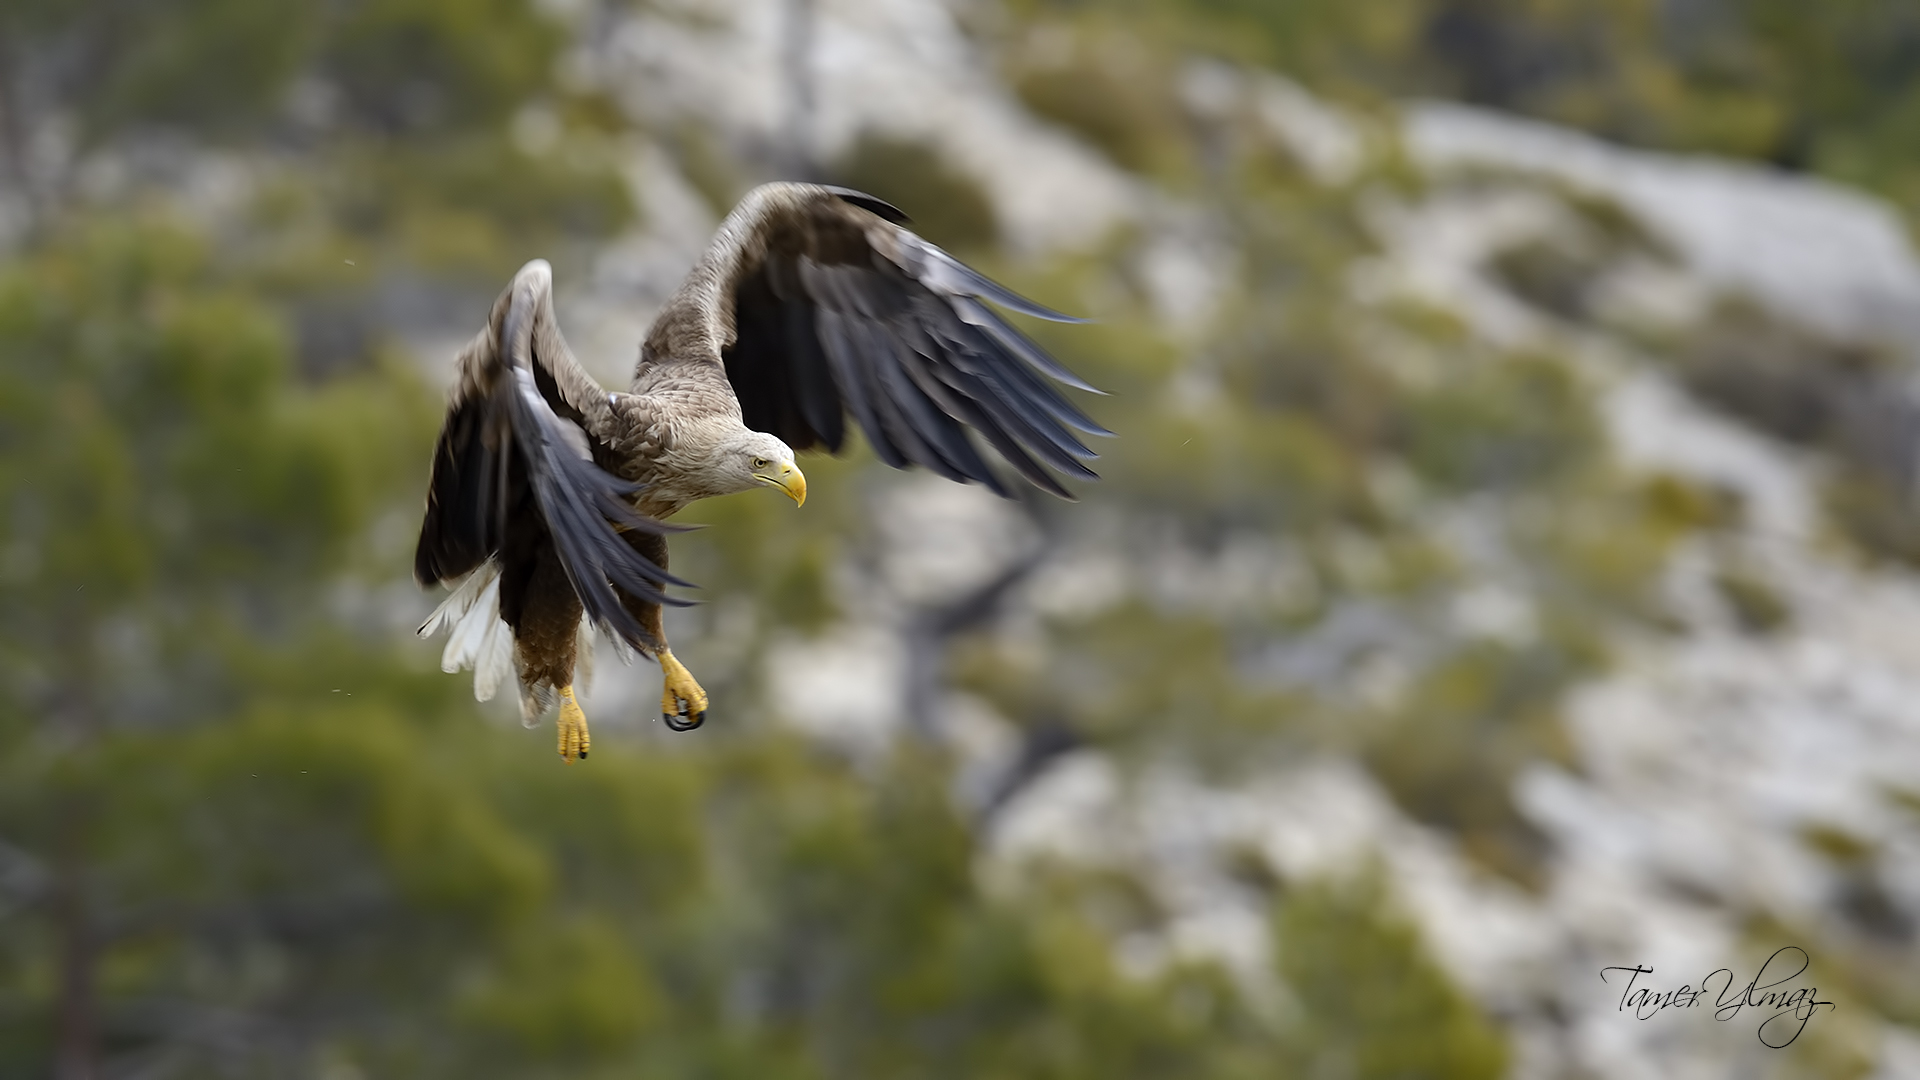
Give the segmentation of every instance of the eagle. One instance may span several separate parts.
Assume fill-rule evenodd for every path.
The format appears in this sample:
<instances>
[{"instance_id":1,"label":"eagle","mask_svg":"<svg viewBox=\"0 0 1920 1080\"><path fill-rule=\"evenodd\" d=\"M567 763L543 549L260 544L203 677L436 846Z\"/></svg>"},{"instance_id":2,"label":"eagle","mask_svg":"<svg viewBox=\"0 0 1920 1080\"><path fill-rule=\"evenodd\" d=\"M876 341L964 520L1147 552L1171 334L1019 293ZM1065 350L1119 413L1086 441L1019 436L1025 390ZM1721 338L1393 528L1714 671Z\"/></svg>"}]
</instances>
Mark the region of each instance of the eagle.
<instances>
[{"instance_id":1,"label":"eagle","mask_svg":"<svg viewBox=\"0 0 1920 1080\"><path fill-rule=\"evenodd\" d=\"M710 705L708 695L669 648L661 607L688 603L665 590L689 584L668 573L669 519L697 500L762 488L776 488L803 506L808 490L795 451L842 451L856 425L877 458L895 468L919 467L1012 498L1009 484L981 451L987 447L1034 487L1070 499L1058 476L1096 480L1082 436L1111 435L1063 396L1054 383L1097 393L987 305L1057 322L1077 322L998 285L908 229L904 213L870 194L819 184L775 183L754 188L722 222L709 247L648 328L628 392L608 392L581 367L565 343L553 305L551 268L541 259L525 265L493 304L486 327L461 350L434 454L414 567L417 582L454 590L420 629L422 637L448 627L443 670L473 669L475 696L488 701L511 667L517 677L523 721L532 726L557 703L559 755L568 763L588 757L591 739L574 690L576 668L589 667L596 631L658 663L663 673L662 720L676 732L700 726Z\"/></svg>"}]
</instances>

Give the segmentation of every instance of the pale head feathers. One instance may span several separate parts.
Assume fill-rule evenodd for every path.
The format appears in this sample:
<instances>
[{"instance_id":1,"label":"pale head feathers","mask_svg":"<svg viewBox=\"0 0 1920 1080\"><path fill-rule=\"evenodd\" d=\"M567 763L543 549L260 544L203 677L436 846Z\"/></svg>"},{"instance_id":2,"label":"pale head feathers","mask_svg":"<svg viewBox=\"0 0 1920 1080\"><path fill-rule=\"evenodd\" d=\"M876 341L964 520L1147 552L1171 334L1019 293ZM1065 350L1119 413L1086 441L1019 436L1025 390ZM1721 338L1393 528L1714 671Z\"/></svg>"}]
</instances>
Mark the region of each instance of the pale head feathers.
<instances>
[{"instance_id":1,"label":"pale head feathers","mask_svg":"<svg viewBox=\"0 0 1920 1080\"><path fill-rule=\"evenodd\" d=\"M670 507L669 514L696 500L752 490L766 484L755 473L765 473L770 466L793 465L794 453L786 443L771 434L754 431L742 425L736 415L710 414L690 417L674 425L673 436L656 461L647 490L643 494L643 505Z\"/></svg>"}]
</instances>

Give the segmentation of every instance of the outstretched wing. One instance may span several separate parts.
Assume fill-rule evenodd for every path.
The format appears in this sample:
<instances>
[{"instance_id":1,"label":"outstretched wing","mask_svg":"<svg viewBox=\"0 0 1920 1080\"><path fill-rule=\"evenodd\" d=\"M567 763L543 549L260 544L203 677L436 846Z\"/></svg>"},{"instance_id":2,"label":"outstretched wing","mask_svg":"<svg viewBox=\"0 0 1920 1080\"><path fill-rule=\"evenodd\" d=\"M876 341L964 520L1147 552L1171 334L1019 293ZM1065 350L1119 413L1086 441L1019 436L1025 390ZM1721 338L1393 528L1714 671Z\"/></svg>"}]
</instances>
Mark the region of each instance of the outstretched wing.
<instances>
[{"instance_id":1,"label":"outstretched wing","mask_svg":"<svg viewBox=\"0 0 1920 1080\"><path fill-rule=\"evenodd\" d=\"M521 270L493 306L488 325L457 357L458 376L435 452L425 516L416 553L415 577L421 584L458 579L501 551L510 528L527 527L526 515L536 512L588 617L638 645L650 644L647 633L621 603L615 588L652 603L685 603L662 595L662 584L683 584L635 550L620 533L629 528L658 534L675 529L636 512L625 498L638 489L594 463L595 448L606 456L616 434L612 398L579 365L565 345L552 309L550 266L536 259Z\"/></svg>"},{"instance_id":2,"label":"outstretched wing","mask_svg":"<svg viewBox=\"0 0 1920 1080\"><path fill-rule=\"evenodd\" d=\"M1039 306L994 283L900 225L905 215L870 195L819 185L780 183L755 188L726 219L708 252L654 323L643 351L641 377L651 364L711 360L722 363L748 427L776 434L796 449L843 447L849 413L881 460L899 469L916 463L952 480L978 482L1005 496L1008 492L965 432L972 429L1034 485L1064 498L1072 497L1047 468L1081 479L1098 478L1083 462L1097 457L1077 435L1110 435L1061 395L1048 380L1093 391L982 301L1052 321L1081 322Z\"/></svg>"}]
</instances>

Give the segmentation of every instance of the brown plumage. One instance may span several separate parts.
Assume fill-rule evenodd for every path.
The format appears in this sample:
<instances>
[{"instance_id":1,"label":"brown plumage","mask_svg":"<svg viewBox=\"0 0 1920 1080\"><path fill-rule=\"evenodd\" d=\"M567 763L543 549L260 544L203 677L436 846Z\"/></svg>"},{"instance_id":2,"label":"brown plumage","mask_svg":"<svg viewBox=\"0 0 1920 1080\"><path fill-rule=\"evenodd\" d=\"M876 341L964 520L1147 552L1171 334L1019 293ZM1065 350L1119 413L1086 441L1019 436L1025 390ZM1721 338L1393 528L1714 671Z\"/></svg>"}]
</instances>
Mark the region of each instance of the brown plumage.
<instances>
[{"instance_id":1,"label":"brown plumage","mask_svg":"<svg viewBox=\"0 0 1920 1080\"><path fill-rule=\"evenodd\" d=\"M1095 457L1075 433L1109 435L1053 389L1046 378L1091 390L982 303L982 299L1041 318L1072 322L991 282L906 229L900 211L867 195L825 186L783 183L757 187L721 225L707 252L661 311L643 342L629 393L609 393L586 373L569 352L554 315L548 264L530 262L495 302L486 328L463 349L436 452L415 566L417 580L458 586L421 632L452 627L443 668L475 667L477 697L489 698L511 660L520 683L523 717L531 724L559 696L562 757L586 756L586 728L570 688L594 626L662 664L664 719L679 731L700 724L707 695L670 653L659 615L669 585L684 584L667 573L666 520L697 499L773 485L803 502L806 481L793 462L793 450L842 450L852 417L880 459L897 468L915 465L1007 495L1008 489L967 433L973 432L1034 486L1070 498L1051 471L1092 480L1084 461Z\"/></svg>"}]
</instances>

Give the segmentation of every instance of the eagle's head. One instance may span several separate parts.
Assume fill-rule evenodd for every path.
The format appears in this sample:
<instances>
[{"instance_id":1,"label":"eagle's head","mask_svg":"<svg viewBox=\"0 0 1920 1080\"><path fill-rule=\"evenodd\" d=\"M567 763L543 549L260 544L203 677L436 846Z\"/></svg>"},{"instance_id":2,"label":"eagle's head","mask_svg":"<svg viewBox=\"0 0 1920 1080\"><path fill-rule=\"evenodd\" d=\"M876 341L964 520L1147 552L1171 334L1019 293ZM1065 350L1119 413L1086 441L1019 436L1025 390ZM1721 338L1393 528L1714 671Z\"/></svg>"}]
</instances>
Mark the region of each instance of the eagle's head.
<instances>
[{"instance_id":1,"label":"eagle's head","mask_svg":"<svg viewBox=\"0 0 1920 1080\"><path fill-rule=\"evenodd\" d=\"M780 439L770 434L748 430L723 443L713 465L732 491L745 491L760 486L772 486L780 489L800 505L804 504L807 492L805 476L795 465L793 451Z\"/></svg>"}]
</instances>

